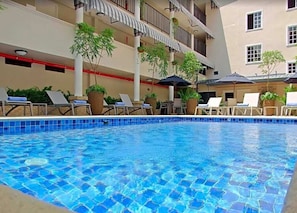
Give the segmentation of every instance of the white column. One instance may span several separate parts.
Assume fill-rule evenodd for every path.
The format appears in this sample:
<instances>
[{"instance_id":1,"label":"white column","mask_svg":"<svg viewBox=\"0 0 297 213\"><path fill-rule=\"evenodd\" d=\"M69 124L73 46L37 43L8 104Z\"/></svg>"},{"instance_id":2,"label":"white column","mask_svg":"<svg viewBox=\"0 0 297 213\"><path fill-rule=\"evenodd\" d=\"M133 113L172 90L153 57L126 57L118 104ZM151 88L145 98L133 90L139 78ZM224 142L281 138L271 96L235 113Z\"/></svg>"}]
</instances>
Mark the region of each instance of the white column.
<instances>
[{"instance_id":1,"label":"white column","mask_svg":"<svg viewBox=\"0 0 297 213\"><path fill-rule=\"evenodd\" d=\"M169 101L173 101L174 99L174 86L169 86Z\"/></svg>"},{"instance_id":2,"label":"white column","mask_svg":"<svg viewBox=\"0 0 297 213\"><path fill-rule=\"evenodd\" d=\"M81 55L76 55L75 60L75 69L74 74L75 72L74 81L74 87L75 85L74 92L74 96L82 96L82 91L83 85L82 87L83 79L83 59ZM81 3L77 4L79 5L75 5L76 11L76 23L82 23L83 21L83 4Z\"/></svg>"},{"instance_id":3,"label":"white column","mask_svg":"<svg viewBox=\"0 0 297 213\"><path fill-rule=\"evenodd\" d=\"M134 77L134 101L139 101L140 99L140 56L138 52L137 47L140 46L140 35L137 35L136 33L134 40L134 62L135 66ZM137 0L135 2L135 16L136 20L140 21L140 2L141 1Z\"/></svg>"}]
</instances>

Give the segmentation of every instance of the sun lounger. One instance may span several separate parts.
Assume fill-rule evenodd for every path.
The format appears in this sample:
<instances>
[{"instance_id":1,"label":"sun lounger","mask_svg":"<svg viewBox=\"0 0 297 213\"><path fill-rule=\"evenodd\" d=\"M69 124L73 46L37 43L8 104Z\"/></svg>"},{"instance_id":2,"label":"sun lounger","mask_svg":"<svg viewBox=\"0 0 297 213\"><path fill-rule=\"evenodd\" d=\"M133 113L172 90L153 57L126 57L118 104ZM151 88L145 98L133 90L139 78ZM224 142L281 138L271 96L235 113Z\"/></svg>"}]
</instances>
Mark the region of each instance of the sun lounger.
<instances>
[{"instance_id":1,"label":"sun lounger","mask_svg":"<svg viewBox=\"0 0 297 213\"><path fill-rule=\"evenodd\" d=\"M258 115L262 115L262 108L258 106L259 102L259 93L245 93L244 96L243 101L242 103L238 103L237 105L233 107L232 115L236 115L239 113L243 115L248 115L249 110L252 117L254 110Z\"/></svg>"},{"instance_id":2,"label":"sun lounger","mask_svg":"<svg viewBox=\"0 0 297 213\"><path fill-rule=\"evenodd\" d=\"M46 92L50 99L53 104L54 105L50 105L55 109L58 109L60 113L60 114L64 115L70 111L72 115L75 115L75 113L74 109L80 107L86 107L88 114L92 115L90 104L83 100L75 100L71 103L69 103L61 91L51 91L47 90ZM69 108L65 111L63 112L61 108L62 108L64 107Z\"/></svg>"},{"instance_id":3,"label":"sun lounger","mask_svg":"<svg viewBox=\"0 0 297 213\"><path fill-rule=\"evenodd\" d=\"M134 105L133 104L131 101L130 97L126 94L119 94L122 101L123 102L126 109L126 113L129 114L138 110L141 110L142 114L145 114L145 110L150 110L150 111L153 116L153 113L152 106L151 106L148 104L142 104L138 106Z\"/></svg>"},{"instance_id":4,"label":"sun lounger","mask_svg":"<svg viewBox=\"0 0 297 213\"><path fill-rule=\"evenodd\" d=\"M297 110L297 92L287 92L286 97L286 105L282 106L281 109L281 116L285 115L286 116L290 116L292 112L292 110Z\"/></svg>"},{"instance_id":5,"label":"sun lounger","mask_svg":"<svg viewBox=\"0 0 297 213\"><path fill-rule=\"evenodd\" d=\"M196 106L194 114L197 115L199 110L202 110L202 113L204 113L208 115L212 115L213 110L215 110L217 115L221 114L220 113L220 104L222 100L222 97L212 97L208 100L207 104L198 104L198 106Z\"/></svg>"},{"instance_id":6,"label":"sun lounger","mask_svg":"<svg viewBox=\"0 0 297 213\"><path fill-rule=\"evenodd\" d=\"M109 115L112 110L114 111L114 115L116 115L120 114L119 111L121 109L123 114L125 114L126 107L125 106L123 102L117 102L114 104L107 104L107 103L104 99L103 102L103 108L106 109L103 113L104 115L108 113L109 113Z\"/></svg>"},{"instance_id":7,"label":"sun lounger","mask_svg":"<svg viewBox=\"0 0 297 213\"><path fill-rule=\"evenodd\" d=\"M33 114L33 106L32 102L27 100L27 97L22 97L8 96L7 92L6 92L5 88L0 88L0 99L1 103L2 111L3 116L6 116L15 109L20 106L23 106L24 108L24 116L26 112L25 110L27 106L28 108L29 106L31 117ZM6 113L5 106L9 106L10 108Z\"/></svg>"}]
</instances>

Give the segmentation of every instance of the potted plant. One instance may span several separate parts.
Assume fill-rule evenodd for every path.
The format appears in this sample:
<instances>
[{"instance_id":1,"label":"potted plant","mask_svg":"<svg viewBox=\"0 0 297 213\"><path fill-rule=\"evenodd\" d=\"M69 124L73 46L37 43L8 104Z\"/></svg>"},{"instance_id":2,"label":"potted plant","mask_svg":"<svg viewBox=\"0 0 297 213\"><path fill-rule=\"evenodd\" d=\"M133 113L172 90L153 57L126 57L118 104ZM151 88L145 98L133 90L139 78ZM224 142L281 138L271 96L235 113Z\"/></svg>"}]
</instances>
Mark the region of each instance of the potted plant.
<instances>
[{"instance_id":1,"label":"potted plant","mask_svg":"<svg viewBox=\"0 0 297 213\"><path fill-rule=\"evenodd\" d=\"M263 74L267 75L266 84L266 91L260 97L260 98L263 102L263 107L274 106L275 106L275 101L278 97L279 96L275 93L270 91L269 85L270 75L275 69L278 64L282 62L286 62L281 52L277 50L274 50L270 51L266 51L262 53L262 61L260 65L257 67L261 68ZM273 113L273 109L267 109L267 115L272 115Z\"/></svg>"},{"instance_id":2,"label":"potted plant","mask_svg":"<svg viewBox=\"0 0 297 213\"><path fill-rule=\"evenodd\" d=\"M137 49L139 53L143 53L144 51L144 47L143 46L139 46L138 48L137 46Z\"/></svg>"},{"instance_id":3,"label":"potted plant","mask_svg":"<svg viewBox=\"0 0 297 213\"><path fill-rule=\"evenodd\" d=\"M195 109L198 104L199 100L201 97L202 96L193 89L194 88L187 87L189 88L179 90L178 94L180 97L183 103L186 103L187 109L187 114L191 114L191 115L195 113Z\"/></svg>"},{"instance_id":4,"label":"potted plant","mask_svg":"<svg viewBox=\"0 0 297 213\"><path fill-rule=\"evenodd\" d=\"M192 85L195 81L196 85L196 92L197 94L193 94L193 100L189 102L188 100L187 103L187 113L190 114L194 114L195 108L197 105L197 98L195 98L195 95L196 97L198 93L197 89L197 85L198 75L200 70L203 70L203 66L201 62L197 59L196 55L192 52L186 52L182 63L179 68L182 73L185 74L184 78L190 81L191 81ZM196 102L196 105L194 106L191 104L189 107L188 104Z\"/></svg>"},{"instance_id":5,"label":"potted plant","mask_svg":"<svg viewBox=\"0 0 297 213\"><path fill-rule=\"evenodd\" d=\"M174 34L178 28L179 24L178 19L175 17L174 16L171 20L173 25L173 28Z\"/></svg>"},{"instance_id":6,"label":"potted plant","mask_svg":"<svg viewBox=\"0 0 297 213\"><path fill-rule=\"evenodd\" d=\"M74 54L81 55L89 64L94 74L95 78L95 84L89 86L86 90L88 97L88 101L91 105L92 113L98 115L102 113L103 107L103 102L104 94L106 94L106 89L102 86L98 85L97 79L99 64L104 54L111 57L112 52L115 48L113 41L113 32L111 29L107 28L99 34L95 34L95 28L91 26L84 22L82 23L78 23L76 28L74 40L74 44L70 48L71 53Z\"/></svg>"},{"instance_id":7,"label":"potted plant","mask_svg":"<svg viewBox=\"0 0 297 213\"><path fill-rule=\"evenodd\" d=\"M168 54L163 43L158 43L153 46L150 46L144 47L144 51L141 55L141 63L146 62L150 65L152 74L151 95L151 97L146 97L145 103L149 103L148 102L147 98L150 98L150 103L153 108L153 112L155 113L156 109L157 96L154 92L153 90L155 74L157 73L160 77L164 77L167 75L168 61Z\"/></svg>"}]
</instances>

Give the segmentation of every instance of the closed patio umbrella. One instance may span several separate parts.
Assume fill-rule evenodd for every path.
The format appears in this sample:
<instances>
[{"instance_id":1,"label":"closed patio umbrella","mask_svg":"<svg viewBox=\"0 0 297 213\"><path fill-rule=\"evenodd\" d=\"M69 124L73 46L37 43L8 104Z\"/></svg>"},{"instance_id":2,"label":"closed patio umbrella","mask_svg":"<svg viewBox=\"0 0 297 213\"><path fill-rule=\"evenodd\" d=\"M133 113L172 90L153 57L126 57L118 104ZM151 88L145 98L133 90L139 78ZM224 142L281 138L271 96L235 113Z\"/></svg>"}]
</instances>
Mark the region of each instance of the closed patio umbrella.
<instances>
[{"instance_id":1,"label":"closed patio umbrella","mask_svg":"<svg viewBox=\"0 0 297 213\"><path fill-rule=\"evenodd\" d=\"M232 83L233 85L233 92L235 95L235 85L238 84L251 84L255 82L249 79L244 76L240 75L235 72L235 73L230 74L214 82L219 83L230 83L228 84Z\"/></svg>"}]
</instances>

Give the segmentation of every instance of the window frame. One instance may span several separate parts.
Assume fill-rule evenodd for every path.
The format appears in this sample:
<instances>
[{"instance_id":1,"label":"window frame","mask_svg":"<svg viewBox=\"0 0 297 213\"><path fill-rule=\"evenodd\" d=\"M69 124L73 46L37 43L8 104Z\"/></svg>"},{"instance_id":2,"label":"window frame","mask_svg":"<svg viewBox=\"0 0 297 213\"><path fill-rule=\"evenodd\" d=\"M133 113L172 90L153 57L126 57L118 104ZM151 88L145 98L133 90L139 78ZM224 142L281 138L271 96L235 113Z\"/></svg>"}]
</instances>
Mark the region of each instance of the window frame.
<instances>
[{"instance_id":1,"label":"window frame","mask_svg":"<svg viewBox=\"0 0 297 213\"><path fill-rule=\"evenodd\" d=\"M288 25L286 28L286 40L287 46L295 46L297 43L297 24L290 24L292 25ZM294 43L289 43L289 39L290 41L289 36L289 28L292 27L296 27L296 42Z\"/></svg>"},{"instance_id":2,"label":"window frame","mask_svg":"<svg viewBox=\"0 0 297 213\"><path fill-rule=\"evenodd\" d=\"M253 11L246 13L246 30L247 32L259 30L263 29L263 10L256 10L258 11ZM255 25L254 15L257 13L260 13L261 14L260 27L255 28L254 24ZM253 28L251 29L249 29L249 15L253 15Z\"/></svg>"},{"instance_id":3,"label":"window frame","mask_svg":"<svg viewBox=\"0 0 297 213\"><path fill-rule=\"evenodd\" d=\"M287 0L286 8L288 11L297 9L297 0L291 0L294 1L296 2L294 3L295 5L296 6L289 8L289 2L290 0Z\"/></svg>"},{"instance_id":4,"label":"window frame","mask_svg":"<svg viewBox=\"0 0 297 213\"><path fill-rule=\"evenodd\" d=\"M257 43L253 44L250 44L245 46L245 61L246 65L255 64L259 64L263 61L262 60L263 44L261 43ZM260 46L261 50L260 48L260 59L261 60L257 61L248 62L248 49L249 47L253 47L254 46Z\"/></svg>"},{"instance_id":5,"label":"window frame","mask_svg":"<svg viewBox=\"0 0 297 213\"><path fill-rule=\"evenodd\" d=\"M292 74L296 73L297 69L297 67L296 60L289 60L291 61L286 61L286 74L290 74ZM289 71L289 64L295 64L295 72L291 72L291 73Z\"/></svg>"}]
</instances>

